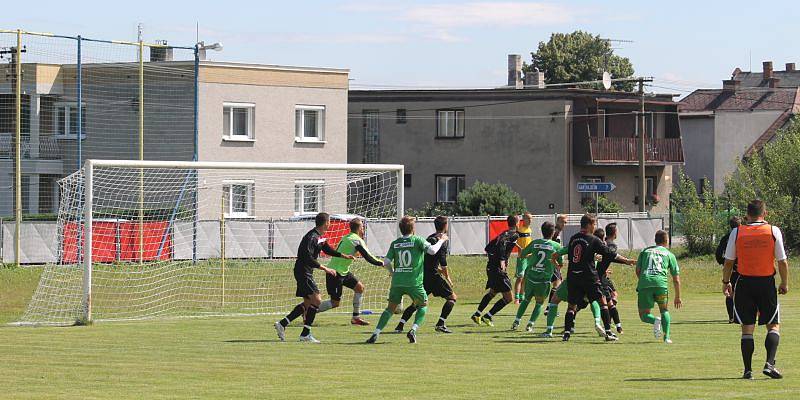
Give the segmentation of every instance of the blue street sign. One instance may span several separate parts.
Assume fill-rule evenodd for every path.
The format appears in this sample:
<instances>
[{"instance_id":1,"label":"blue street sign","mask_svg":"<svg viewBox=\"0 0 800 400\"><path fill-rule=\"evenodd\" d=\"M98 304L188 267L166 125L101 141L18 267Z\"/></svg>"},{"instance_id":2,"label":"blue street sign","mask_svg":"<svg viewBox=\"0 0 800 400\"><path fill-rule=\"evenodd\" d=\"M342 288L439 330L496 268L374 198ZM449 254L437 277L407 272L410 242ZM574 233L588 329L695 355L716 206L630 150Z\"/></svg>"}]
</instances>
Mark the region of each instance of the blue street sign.
<instances>
[{"instance_id":1,"label":"blue street sign","mask_svg":"<svg viewBox=\"0 0 800 400\"><path fill-rule=\"evenodd\" d=\"M581 193L606 193L610 192L614 190L616 186L610 182L581 182L577 184L577 191Z\"/></svg>"}]
</instances>

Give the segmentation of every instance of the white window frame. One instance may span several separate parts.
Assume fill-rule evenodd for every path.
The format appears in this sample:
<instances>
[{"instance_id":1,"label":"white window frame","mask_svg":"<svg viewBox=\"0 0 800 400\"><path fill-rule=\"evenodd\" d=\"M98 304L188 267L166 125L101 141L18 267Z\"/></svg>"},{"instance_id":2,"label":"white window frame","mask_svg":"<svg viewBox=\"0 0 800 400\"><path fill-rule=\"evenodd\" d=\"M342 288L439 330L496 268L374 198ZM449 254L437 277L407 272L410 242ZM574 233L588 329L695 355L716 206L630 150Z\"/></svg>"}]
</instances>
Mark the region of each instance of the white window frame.
<instances>
[{"instance_id":1,"label":"white window frame","mask_svg":"<svg viewBox=\"0 0 800 400\"><path fill-rule=\"evenodd\" d=\"M227 219L251 219L255 218L253 205L254 201L255 187L255 180L223 180L223 195L227 187L227 196L224 217ZM246 186L247 190L247 212L234 212L233 207L233 186Z\"/></svg>"},{"instance_id":2,"label":"white window frame","mask_svg":"<svg viewBox=\"0 0 800 400\"><path fill-rule=\"evenodd\" d=\"M465 109L440 109L436 111L436 138L441 139L463 139L465 136ZM443 119L444 117L444 132L442 132L442 127ZM452 136L450 132L452 126Z\"/></svg>"},{"instance_id":3,"label":"white window frame","mask_svg":"<svg viewBox=\"0 0 800 400\"><path fill-rule=\"evenodd\" d=\"M255 115L255 103L237 102L223 102L223 133L223 140L228 141L238 141L251 142L255 141L255 123L254 119ZM234 119L233 117L234 109L247 109L247 135L234 135ZM228 128L228 132L224 132L224 118L229 118L230 122ZM227 108L229 111L225 112Z\"/></svg>"},{"instance_id":4,"label":"white window frame","mask_svg":"<svg viewBox=\"0 0 800 400\"><path fill-rule=\"evenodd\" d=\"M326 107L323 105L305 105L299 104L295 106L295 112L294 116L295 120L295 142L302 143L327 143L325 139L325 127ZM304 137L305 127L305 120L304 115L305 111L313 111L318 112L317 125L317 137ZM303 114L298 118L297 114L299 111Z\"/></svg>"},{"instance_id":5,"label":"white window frame","mask_svg":"<svg viewBox=\"0 0 800 400\"><path fill-rule=\"evenodd\" d=\"M53 103L54 114L52 124L52 128L54 133L54 137L58 139L77 139L78 137L77 132L73 133L68 131L71 126L71 113L72 109L77 108L77 102L72 102L58 101ZM59 129L59 110L64 109L65 118L64 121L64 130L67 132L61 133ZM83 118L82 117L82 122L85 128L86 104L82 103L81 105ZM80 139L85 139L86 137L85 131L82 131Z\"/></svg>"},{"instance_id":6,"label":"white window frame","mask_svg":"<svg viewBox=\"0 0 800 400\"><path fill-rule=\"evenodd\" d=\"M324 180L305 180L295 180L295 194L297 203L294 212L294 216L314 215L322 211L324 200ZM318 210L305 211L305 205L304 201L305 197L305 191L307 186L313 186L317 188L318 192L318 201L317 199Z\"/></svg>"},{"instance_id":7,"label":"white window frame","mask_svg":"<svg viewBox=\"0 0 800 400\"><path fill-rule=\"evenodd\" d=\"M435 189L436 203L445 204L454 204L457 200L453 201L445 200L443 201L439 199L439 178L453 178L457 180L461 179L462 183L459 191L458 184L456 189L458 193L454 193L457 199L458 194L466 188L466 179L465 175L461 175L455 174L456 175L437 174L435 177Z\"/></svg>"}]
</instances>

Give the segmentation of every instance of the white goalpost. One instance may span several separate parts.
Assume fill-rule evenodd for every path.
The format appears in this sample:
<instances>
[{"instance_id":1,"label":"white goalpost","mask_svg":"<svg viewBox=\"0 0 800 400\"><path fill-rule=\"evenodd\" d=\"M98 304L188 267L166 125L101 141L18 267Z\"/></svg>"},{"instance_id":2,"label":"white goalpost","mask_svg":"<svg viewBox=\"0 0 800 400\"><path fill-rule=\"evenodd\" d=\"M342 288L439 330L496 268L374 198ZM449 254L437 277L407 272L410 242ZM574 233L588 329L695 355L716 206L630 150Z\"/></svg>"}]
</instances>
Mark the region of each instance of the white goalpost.
<instances>
[{"instance_id":1,"label":"white goalpost","mask_svg":"<svg viewBox=\"0 0 800 400\"><path fill-rule=\"evenodd\" d=\"M403 214L403 165L343 164L88 160L82 169L60 181L61 192L58 219L58 263L44 267L40 282L20 323L43 324L68 324L92 321L284 313L296 304L293 264L300 238L313 227L313 218L318 211L331 214L331 227L324 236L334 247L349 230L349 219L365 219L367 242L380 249L372 254L381 255L380 244L371 237L370 221L382 229ZM385 270L359 260L350 268L368 287L362 303L365 309L383 308L390 279ZM347 311L352 294L346 291L341 310ZM320 272L316 278L324 297L325 276Z\"/></svg>"}]
</instances>

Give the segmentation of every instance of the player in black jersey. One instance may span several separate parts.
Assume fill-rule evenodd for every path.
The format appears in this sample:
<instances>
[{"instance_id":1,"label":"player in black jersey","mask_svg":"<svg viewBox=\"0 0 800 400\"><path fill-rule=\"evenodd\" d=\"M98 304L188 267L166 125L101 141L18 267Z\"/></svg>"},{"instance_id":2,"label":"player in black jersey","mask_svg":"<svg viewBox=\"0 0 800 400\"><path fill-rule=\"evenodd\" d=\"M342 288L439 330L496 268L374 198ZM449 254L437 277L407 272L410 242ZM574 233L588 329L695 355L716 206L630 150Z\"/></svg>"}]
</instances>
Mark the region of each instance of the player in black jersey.
<instances>
[{"instance_id":1,"label":"player in black jersey","mask_svg":"<svg viewBox=\"0 0 800 400\"><path fill-rule=\"evenodd\" d=\"M570 338L570 331L574 325L574 321L577 305L586 299L590 302L598 301L601 307L601 316L605 331L605 337L607 341L617 340L617 336L610 329L610 318L607 301L602 292L600 279L595 262L595 256L599 254L603 257L608 257L632 266L636 260L631 260L617 254L606 246L604 242L592 234L596 225L596 218L586 213L581 219L581 230L570 238L568 245L552 256L554 262L564 254L568 254L568 276L566 280L568 287L568 296L569 308L565 316L565 328L563 340L567 342Z\"/></svg>"},{"instance_id":2,"label":"player in black jersey","mask_svg":"<svg viewBox=\"0 0 800 400\"><path fill-rule=\"evenodd\" d=\"M453 285L447 267L447 255L449 246L449 242L445 242L435 255L430 255L426 253L424 257L424 278L423 285L427 294L446 299L441 311L440 317L435 326L435 331L443 333L453 333L446 325L446 321L456 303L457 297L452 288ZM436 244L442 234L447 232L448 228L448 219L444 216L439 216L434 219L434 226L437 232L427 237L427 241L432 244ZM395 331L399 333L403 333L405 322L409 320L417 308L411 303L405 310Z\"/></svg>"},{"instance_id":3,"label":"player in black jersey","mask_svg":"<svg viewBox=\"0 0 800 400\"><path fill-rule=\"evenodd\" d=\"M725 259L725 254L730 235L730 231L723 236L718 245L715 253L717 264L724 265ZM735 321L733 295L725 297L726 306L728 318L728 322L732 324L737 322ZM731 277L730 279L732 287L735 288L740 276L739 275L736 260L734 260ZM741 223L741 219L737 216L732 216L729 221L729 226L731 230L738 228Z\"/></svg>"},{"instance_id":4,"label":"player in black jersey","mask_svg":"<svg viewBox=\"0 0 800 400\"><path fill-rule=\"evenodd\" d=\"M507 265L512 251L517 246L516 242L518 238L517 229L518 218L512 215L507 217L508 229L497 236L486 245L485 250L488 256L488 260L486 268L487 278L486 288L487 292L482 299L476 312L470 318L477 324L485 324L493 327L492 317L513 300L512 285L507 273ZM481 312L485 309L488 304L498 293L502 293L503 297L495 303L489 312L481 316Z\"/></svg>"},{"instance_id":5,"label":"player in black jersey","mask_svg":"<svg viewBox=\"0 0 800 400\"><path fill-rule=\"evenodd\" d=\"M618 300L617 292L611 277L611 273L610 264L616 260L606 257L597 263L597 268L601 283L602 292L608 303L609 313L612 320L615 325L618 335L623 333L622 326L617 308ZM610 223L606 225L605 229L599 228L595 229L595 236L605 241L607 247L615 253L617 252L617 246L615 243L617 236L617 223Z\"/></svg>"}]
</instances>

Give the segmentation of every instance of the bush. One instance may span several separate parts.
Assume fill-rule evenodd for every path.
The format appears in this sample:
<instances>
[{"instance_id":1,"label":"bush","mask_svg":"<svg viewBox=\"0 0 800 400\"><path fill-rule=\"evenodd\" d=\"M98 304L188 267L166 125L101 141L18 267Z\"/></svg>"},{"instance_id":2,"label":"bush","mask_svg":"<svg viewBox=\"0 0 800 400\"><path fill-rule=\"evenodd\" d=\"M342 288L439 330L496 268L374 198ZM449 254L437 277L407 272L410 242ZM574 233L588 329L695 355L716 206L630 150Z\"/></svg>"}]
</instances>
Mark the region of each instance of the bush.
<instances>
[{"instance_id":1,"label":"bush","mask_svg":"<svg viewBox=\"0 0 800 400\"><path fill-rule=\"evenodd\" d=\"M430 203L426 202L422 208L418 209L408 209L406 213L407 215L417 217L433 217L441 215L449 216L456 215L456 205L453 203Z\"/></svg>"},{"instance_id":2,"label":"bush","mask_svg":"<svg viewBox=\"0 0 800 400\"><path fill-rule=\"evenodd\" d=\"M522 197L508 186L502 183L490 184L476 181L472 186L464 190L458 195L457 210L458 215L467 216L504 215L517 215L525 212L527 208L525 201Z\"/></svg>"},{"instance_id":3,"label":"bush","mask_svg":"<svg viewBox=\"0 0 800 400\"><path fill-rule=\"evenodd\" d=\"M584 198L581 203L585 212L588 213L619 213L623 212L623 207L618 203L608 199L604 196L599 196L597 203L597 208L599 208L599 211L595 210L595 200L592 198Z\"/></svg>"},{"instance_id":4,"label":"bush","mask_svg":"<svg viewBox=\"0 0 800 400\"><path fill-rule=\"evenodd\" d=\"M701 255L712 254L716 248L716 237L723 232L724 223L723 218L719 218L715 212L715 203L716 199L712 189L707 182L703 188L702 195L698 196L696 185L681 171L679 175L679 179L672 196L673 208L682 215L682 220L678 228L684 235L688 253L692 255Z\"/></svg>"}]
</instances>

